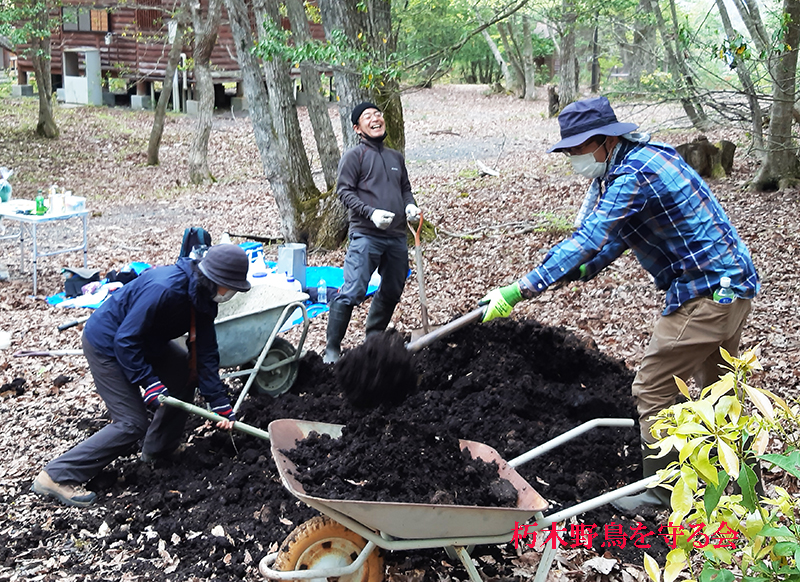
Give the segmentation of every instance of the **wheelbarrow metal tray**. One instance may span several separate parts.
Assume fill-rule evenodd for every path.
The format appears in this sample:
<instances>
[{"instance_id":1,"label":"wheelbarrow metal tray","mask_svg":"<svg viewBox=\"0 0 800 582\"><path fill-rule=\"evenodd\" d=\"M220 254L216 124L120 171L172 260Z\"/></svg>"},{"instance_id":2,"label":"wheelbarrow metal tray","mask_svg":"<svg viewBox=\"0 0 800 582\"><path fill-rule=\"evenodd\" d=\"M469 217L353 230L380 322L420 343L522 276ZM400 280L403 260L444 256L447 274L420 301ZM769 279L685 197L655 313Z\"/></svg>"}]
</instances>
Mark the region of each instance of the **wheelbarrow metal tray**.
<instances>
[{"instance_id":1,"label":"wheelbarrow metal tray","mask_svg":"<svg viewBox=\"0 0 800 582\"><path fill-rule=\"evenodd\" d=\"M295 449L297 441L304 439L312 431L339 439L343 425L288 419L281 419L271 422L268 428L271 441L271 448L283 485L296 497L323 512L328 509L351 518L371 529L402 539L423 539L510 535L514 530L515 522L525 522L536 513L547 509L548 503L512 468L504 461L494 449L484 444L466 440L459 441L462 447L467 447L474 458L479 458L487 462L495 461L499 467L499 476L510 481L517 490L518 502L515 508L345 500L333 500L307 495L303 487L294 476L297 467L280 451ZM330 517L336 518L333 512Z\"/></svg>"},{"instance_id":2,"label":"wheelbarrow metal tray","mask_svg":"<svg viewBox=\"0 0 800 582\"><path fill-rule=\"evenodd\" d=\"M294 302L302 302L308 299L307 294L288 289L278 288L266 285L252 286L250 292L238 293L229 301L220 305L215 324L215 328L220 358L220 367L224 368L237 366L253 361L258 357L279 320L284 308Z\"/></svg>"}]
</instances>

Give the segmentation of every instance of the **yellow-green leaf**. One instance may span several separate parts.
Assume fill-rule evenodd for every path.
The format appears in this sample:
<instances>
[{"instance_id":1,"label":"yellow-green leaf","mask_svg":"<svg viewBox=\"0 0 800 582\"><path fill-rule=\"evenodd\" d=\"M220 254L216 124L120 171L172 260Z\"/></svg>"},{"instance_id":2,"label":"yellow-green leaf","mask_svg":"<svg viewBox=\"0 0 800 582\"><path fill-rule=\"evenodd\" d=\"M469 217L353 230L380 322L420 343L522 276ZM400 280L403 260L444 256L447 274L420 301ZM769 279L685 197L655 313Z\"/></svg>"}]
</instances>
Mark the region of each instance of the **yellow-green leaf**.
<instances>
[{"instance_id":1,"label":"yellow-green leaf","mask_svg":"<svg viewBox=\"0 0 800 582\"><path fill-rule=\"evenodd\" d=\"M712 402L706 399L707 400L699 400L694 403L695 410L707 427L713 430L716 425L714 414L714 410Z\"/></svg>"},{"instance_id":2,"label":"yellow-green leaf","mask_svg":"<svg viewBox=\"0 0 800 582\"><path fill-rule=\"evenodd\" d=\"M761 430L758 434L755 440L754 445L754 449L758 455L763 455L766 450L770 440L770 434L768 430Z\"/></svg>"},{"instance_id":3,"label":"yellow-green leaf","mask_svg":"<svg viewBox=\"0 0 800 582\"><path fill-rule=\"evenodd\" d=\"M706 437L698 437L688 442L680 449L679 454L679 462L683 463L686 459L690 457L701 445L705 441Z\"/></svg>"},{"instance_id":4,"label":"yellow-green leaf","mask_svg":"<svg viewBox=\"0 0 800 582\"><path fill-rule=\"evenodd\" d=\"M697 458L694 464L695 468L698 472L706 481L715 485L718 485L718 473L715 467L712 466L709 460L710 452L714 444L710 443L707 443L700 448Z\"/></svg>"},{"instance_id":5,"label":"yellow-green leaf","mask_svg":"<svg viewBox=\"0 0 800 582\"><path fill-rule=\"evenodd\" d=\"M739 474L739 459L734 450L722 439L717 439L717 445L721 464L725 470L733 479L737 479Z\"/></svg>"},{"instance_id":6,"label":"yellow-green leaf","mask_svg":"<svg viewBox=\"0 0 800 582\"><path fill-rule=\"evenodd\" d=\"M680 512L685 515L691 510L693 499L693 494L688 484L681 478L675 484L671 496L670 504L674 510Z\"/></svg>"},{"instance_id":7,"label":"yellow-green leaf","mask_svg":"<svg viewBox=\"0 0 800 582\"><path fill-rule=\"evenodd\" d=\"M675 434L685 436L696 434L710 434L709 430L701 424L693 422L687 422L689 423L684 423L677 427Z\"/></svg>"},{"instance_id":8,"label":"yellow-green leaf","mask_svg":"<svg viewBox=\"0 0 800 582\"><path fill-rule=\"evenodd\" d=\"M674 379L681 394L688 400L692 400L687 384L683 380L677 376L673 376Z\"/></svg>"},{"instance_id":9,"label":"yellow-green leaf","mask_svg":"<svg viewBox=\"0 0 800 582\"><path fill-rule=\"evenodd\" d=\"M734 385L734 377L732 373L728 373L722 377L719 381L710 386L710 394L708 398L714 403L721 396L733 389Z\"/></svg>"},{"instance_id":10,"label":"yellow-green leaf","mask_svg":"<svg viewBox=\"0 0 800 582\"><path fill-rule=\"evenodd\" d=\"M688 565L685 552L682 548L675 548L669 552L666 559L666 563L664 571L664 582L672 582L677 579L680 574Z\"/></svg>"},{"instance_id":11,"label":"yellow-green leaf","mask_svg":"<svg viewBox=\"0 0 800 582\"><path fill-rule=\"evenodd\" d=\"M697 474L695 470L691 467L686 465L682 465L680 469L681 477L681 481L686 483L692 492L696 492L698 484Z\"/></svg>"},{"instance_id":12,"label":"yellow-green leaf","mask_svg":"<svg viewBox=\"0 0 800 582\"><path fill-rule=\"evenodd\" d=\"M658 564L655 559L645 552L643 557L644 559L644 567L650 579L654 582L660 582L661 572L660 568Z\"/></svg>"},{"instance_id":13,"label":"yellow-green leaf","mask_svg":"<svg viewBox=\"0 0 800 582\"><path fill-rule=\"evenodd\" d=\"M720 348L720 353L722 357L731 367L735 367L735 360L725 348L721 347Z\"/></svg>"},{"instance_id":14,"label":"yellow-green leaf","mask_svg":"<svg viewBox=\"0 0 800 582\"><path fill-rule=\"evenodd\" d=\"M774 409L771 402L768 397L759 390L759 389L751 387L744 383L743 386L745 391L752 401L754 405L762 414L766 418L772 422L774 419Z\"/></svg>"}]
</instances>

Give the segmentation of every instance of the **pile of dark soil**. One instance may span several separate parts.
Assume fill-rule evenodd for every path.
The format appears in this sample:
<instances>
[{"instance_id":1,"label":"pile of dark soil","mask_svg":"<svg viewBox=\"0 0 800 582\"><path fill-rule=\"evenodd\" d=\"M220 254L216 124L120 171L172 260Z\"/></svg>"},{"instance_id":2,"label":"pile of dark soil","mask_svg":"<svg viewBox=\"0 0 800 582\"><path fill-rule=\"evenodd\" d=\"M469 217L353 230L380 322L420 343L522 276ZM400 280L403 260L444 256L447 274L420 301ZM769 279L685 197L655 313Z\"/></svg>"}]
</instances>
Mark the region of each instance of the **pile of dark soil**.
<instances>
[{"instance_id":1,"label":"pile of dark soil","mask_svg":"<svg viewBox=\"0 0 800 582\"><path fill-rule=\"evenodd\" d=\"M499 464L472 458L467 448L462 450L458 439L452 435L440 433L435 426L413 423L400 419L387 420L384 416L372 414L355 425L345 426L339 438L313 432L293 449L281 451L298 467L294 475L309 495L329 499L413 503L452 504L497 507L517 507L517 491L509 481L499 477Z\"/></svg>"},{"instance_id":2,"label":"pile of dark soil","mask_svg":"<svg viewBox=\"0 0 800 582\"><path fill-rule=\"evenodd\" d=\"M357 431L383 422L387 426L410 422L444 438L463 438L488 444L507 461L593 417L635 417L630 391L632 373L620 362L603 355L562 330L542 326L534 321L500 321L468 327L413 356L419 379L418 389L401 403L368 410L353 408L345 399L331 371L314 352L304 357L294 389L276 399L259 395L249 396L241 415L244 422L266 429L272 419L293 418L348 425ZM125 552L135 557L112 566L116 578L126 573L160 580L190 579L225 580L246 577L259 579L255 569L272 542L281 542L293 528L317 513L283 489L267 442L235 432L231 437L192 417L190 444L181 463L159 463L153 468L130 457L120 459L88 486L98 492L99 510L70 510L69 517L45 524L25 536L12 538L0 532L0 560L12 566L17 556L64 538L64 532L103 532L83 540L82 544L99 544L114 555ZM555 509L573 505L641 477L638 429L603 429L592 431L516 469ZM386 560L408 565L410 560L429 560L421 566L430 580L438 580L444 554L439 550L391 553ZM95 581L104 575L103 564L83 562L73 546L65 555L75 556L72 571ZM601 548L603 536L597 536L594 548L600 553L608 551L626 561L641 563L641 549ZM585 522L602 527L612 522L625 523L607 507L583 516ZM510 576L513 565L498 555L495 573ZM160 543L173 558L172 574L166 575ZM437 483L420 483L420 489L436 492ZM475 553L498 551L490 546L478 546ZM649 552L658 556L657 541Z\"/></svg>"}]
</instances>

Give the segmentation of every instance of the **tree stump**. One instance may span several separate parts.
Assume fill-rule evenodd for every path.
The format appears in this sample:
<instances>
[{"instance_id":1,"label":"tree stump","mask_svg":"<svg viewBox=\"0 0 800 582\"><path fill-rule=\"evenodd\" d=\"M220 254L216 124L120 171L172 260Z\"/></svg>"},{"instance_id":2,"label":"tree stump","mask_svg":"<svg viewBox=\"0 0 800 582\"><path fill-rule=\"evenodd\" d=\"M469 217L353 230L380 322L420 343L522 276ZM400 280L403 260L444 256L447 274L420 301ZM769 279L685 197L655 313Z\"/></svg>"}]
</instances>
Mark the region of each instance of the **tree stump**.
<instances>
[{"instance_id":1,"label":"tree stump","mask_svg":"<svg viewBox=\"0 0 800 582\"><path fill-rule=\"evenodd\" d=\"M721 178L729 175L732 169L733 161L736 145L729 141L723 140L716 145L710 143L707 137L701 135L690 143L683 144L676 146L676 150L693 169L702 177Z\"/></svg>"}]
</instances>

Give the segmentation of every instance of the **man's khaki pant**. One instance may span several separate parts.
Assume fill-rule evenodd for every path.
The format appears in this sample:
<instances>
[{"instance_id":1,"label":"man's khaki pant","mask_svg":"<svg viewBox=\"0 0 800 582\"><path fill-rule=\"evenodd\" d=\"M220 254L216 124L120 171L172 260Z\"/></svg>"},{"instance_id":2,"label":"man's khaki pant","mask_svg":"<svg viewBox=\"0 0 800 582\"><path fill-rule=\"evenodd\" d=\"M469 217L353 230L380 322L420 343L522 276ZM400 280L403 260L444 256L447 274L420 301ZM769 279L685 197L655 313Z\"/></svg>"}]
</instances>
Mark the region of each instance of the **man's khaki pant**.
<instances>
[{"instance_id":1,"label":"man's khaki pant","mask_svg":"<svg viewBox=\"0 0 800 582\"><path fill-rule=\"evenodd\" d=\"M688 301L671 314L659 318L654 327L652 338L633 383L632 390L639 414L642 443L653 444L656 440L650 433L650 428L654 422L652 416L675 403L679 394L674 375L686 381L693 376L698 386L706 387L728 371L719 365L725 363L720 354L720 346L733 355L738 355L739 344L743 327L751 308L751 300L735 299L731 304L719 304L706 296Z\"/></svg>"}]
</instances>

